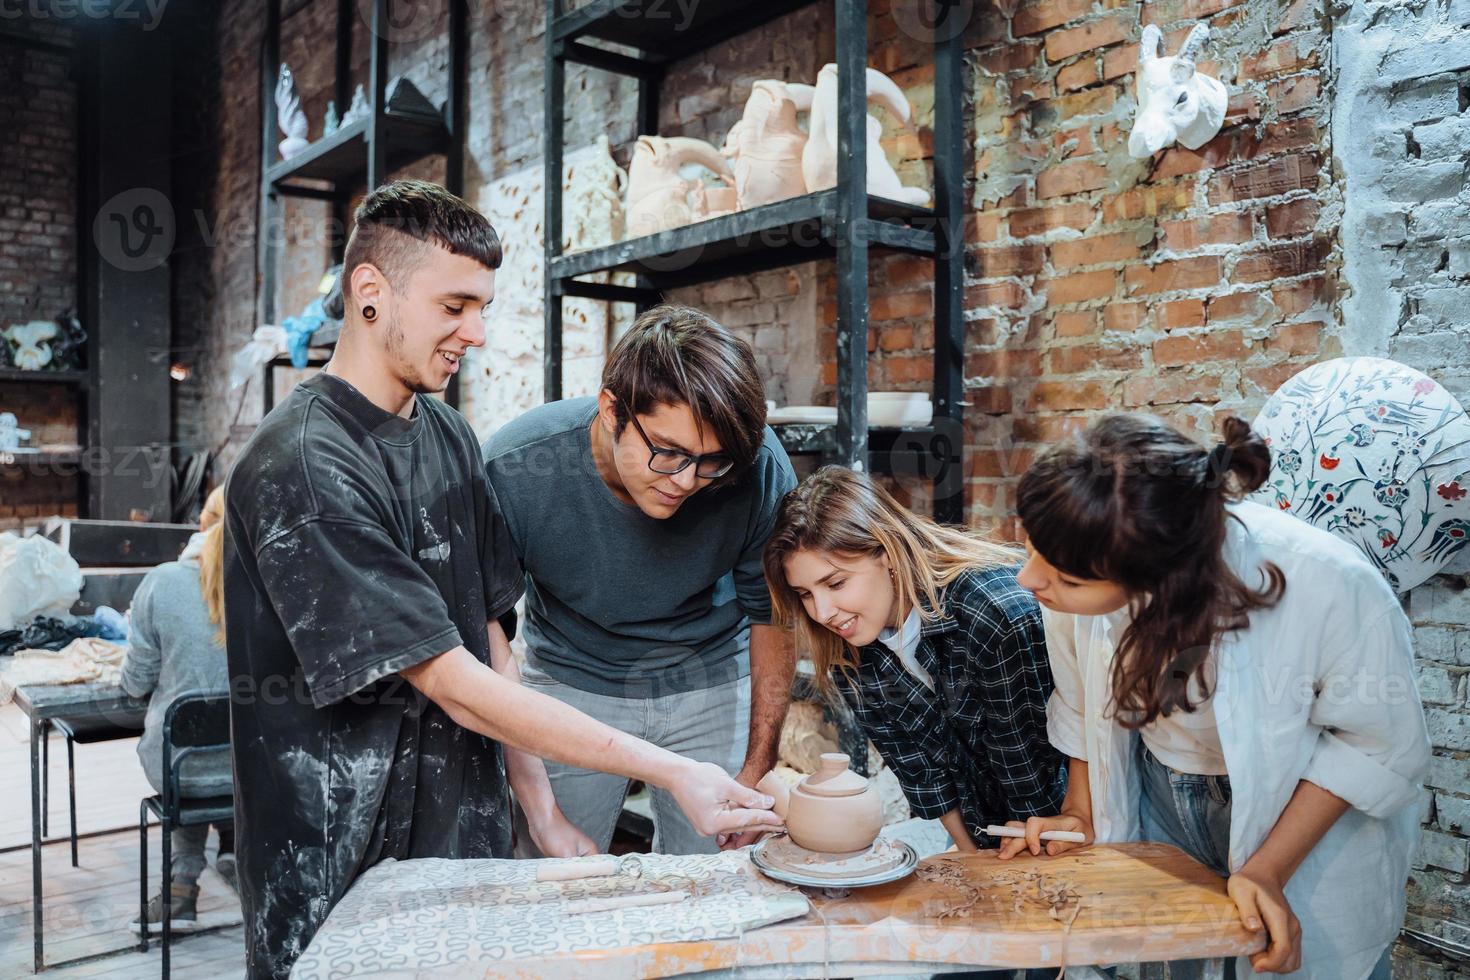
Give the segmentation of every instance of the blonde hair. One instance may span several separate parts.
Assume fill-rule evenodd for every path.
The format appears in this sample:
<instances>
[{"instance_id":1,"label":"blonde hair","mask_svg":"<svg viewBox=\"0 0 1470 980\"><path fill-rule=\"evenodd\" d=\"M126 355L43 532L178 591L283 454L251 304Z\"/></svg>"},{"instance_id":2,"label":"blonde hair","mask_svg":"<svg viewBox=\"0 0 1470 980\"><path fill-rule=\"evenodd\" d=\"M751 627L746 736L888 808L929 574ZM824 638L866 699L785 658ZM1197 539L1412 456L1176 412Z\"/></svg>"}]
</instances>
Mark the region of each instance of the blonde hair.
<instances>
[{"instance_id":1,"label":"blonde hair","mask_svg":"<svg viewBox=\"0 0 1470 980\"><path fill-rule=\"evenodd\" d=\"M223 485L210 492L200 513L199 523L201 532L207 532L222 520L224 512L224 496Z\"/></svg>"},{"instance_id":2,"label":"blonde hair","mask_svg":"<svg viewBox=\"0 0 1470 980\"><path fill-rule=\"evenodd\" d=\"M216 626L215 640L221 646L225 645L223 579L223 548L224 524L222 519L224 498L223 487L218 487L208 497L201 513L200 523L205 535L202 549L199 557L201 590L204 598L210 622Z\"/></svg>"},{"instance_id":3,"label":"blonde hair","mask_svg":"<svg viewBox=\"0 0 1470 980\"><path fill-rule=\"evenodd\" d=\"M802 550L886 559L893 574L898 611L917 609L922 620L931 621L941 615L941 591L965 571L1017 564L1024 557L1016 547L987 540L967 529L945 527L908 510L867 476L842 467L828 466L813 474L784 498L762 560L772 598L774 619L781 626L795 628L798 649L812 657L818 689L830 694L834 671L852 672L857 666L857 652L844 640L808 617L799 596L786 580L785 561Z\"/></svg>"}]
</instances>

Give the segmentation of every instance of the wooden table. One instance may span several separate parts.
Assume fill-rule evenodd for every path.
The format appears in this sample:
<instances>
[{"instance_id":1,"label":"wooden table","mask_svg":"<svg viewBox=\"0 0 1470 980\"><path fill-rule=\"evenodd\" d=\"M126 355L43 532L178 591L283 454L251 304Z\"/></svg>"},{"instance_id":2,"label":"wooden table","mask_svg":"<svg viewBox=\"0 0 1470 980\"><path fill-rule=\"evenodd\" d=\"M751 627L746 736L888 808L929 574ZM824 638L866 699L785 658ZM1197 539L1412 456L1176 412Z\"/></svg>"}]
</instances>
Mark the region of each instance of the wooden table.
<instances>
[{"instance_id":1,"label":"wooden table","mask_svg":"<svg viewBox=\"0 0 1470 980\"><path fill-rule=\"evenodd\" d=\"M417 886L359 881L372 895L335 926L329 918L312 944L312 969L345 976L359 968L380 975L450 978L588 978L592 980L634 980L692 974L750 977L850 977L877 974L941 973L960 969L1056 967L1194 959L1214 960L1217 972L1225 958L1260 950L1266 941L1245 931L1221 878L1173 847L1153 843L1093 847L1054 858L1023 857L1001 863L992 851L974 855L942 854L924 860L915 874L901 882L843 893L803 890L812 905L807 915L718 939L593 948L580 940L552 950L533 940L524 949L494 944L506 958L450 954L431 941L418 951L404 937L433 927L451 930L461 950L480 949L475 923L480 915L496 919L496 906L477 904L476 866L511 862L464 862L463 884L458 884L451 862L434 869L438 877ZM1064 885L1068 898L1057 919L1048 914L1051 905L1036 898L1038 880L1049 887ZM953 883L932 879L935 871L957 879Z\"/></svg>"},{"instance_id":2,"label":"wooden table","mask_svg":"<svg viewBox=\"0 0 1470 980\"><path fill-rule=\"evenodd\" d=\"M145 707L148 701L131 698L118 685L87 683L64 685L34 685L17 687L14 700L29 718L32 831L34 969L37 974L46 968L44 957L41 795L41 746L51 719L63 716L70 718L102 718L132 714Z\"/></svg>"},{"instance_id":3,"label":"wooden table","mask_svg":"<svg viewBox=\"0 0 1470 980\"><path fill-rule=\"evenodd\" d=\"M588 975L647 978L713 970L737 970L741 976L852 976L877 973L942 971L963 967L1027 968L1234 957L1263 949L1265 938L1245 931L1221 878L1174 847L1139 843L1093 847L1053 858L1025 856L1001 863L992 851L969 855L947 854L925 859L920 868L954 861L982 895L967 916L943 915L970 896L966 890L927 880L918 873L898 883L855 891L836 899L808 890L814 910L803 918L751 931L739 940L655 946L577 955L578 964L597 963ZM1048 915L1038 902L1025 902L1017 912L1011 886L1032 887L1037 876L1068 881L1080 898L1070 929Z\"/></svg>"}]
</instances>

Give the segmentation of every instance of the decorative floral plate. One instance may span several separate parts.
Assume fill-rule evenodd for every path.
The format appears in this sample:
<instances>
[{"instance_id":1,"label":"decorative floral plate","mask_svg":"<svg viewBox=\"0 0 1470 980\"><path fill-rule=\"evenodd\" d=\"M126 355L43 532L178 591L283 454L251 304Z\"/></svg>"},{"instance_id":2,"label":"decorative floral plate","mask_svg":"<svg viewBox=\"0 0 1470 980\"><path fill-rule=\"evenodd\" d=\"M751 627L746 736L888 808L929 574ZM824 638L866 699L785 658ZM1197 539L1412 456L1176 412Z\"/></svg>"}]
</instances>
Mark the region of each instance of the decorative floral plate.
<instances>
[{"instance_id":1,"label":"decorative floral plate","mask_svg":"<svg viewBox=\"0 0 1470 980\"><path fill-rule=\"evenodd\" d=\"M1443 569L1470 541L1470 416L1444 387L1420 372L1397 362L1373 357L1339 358L1310 367L1291 378L1269 399L1253 425L1273 449L1272 471L1267 483L1252 497L1286 510L1357 545L1382 572L1396 592L1407 591Z\"/></svg>"}]
</instances>

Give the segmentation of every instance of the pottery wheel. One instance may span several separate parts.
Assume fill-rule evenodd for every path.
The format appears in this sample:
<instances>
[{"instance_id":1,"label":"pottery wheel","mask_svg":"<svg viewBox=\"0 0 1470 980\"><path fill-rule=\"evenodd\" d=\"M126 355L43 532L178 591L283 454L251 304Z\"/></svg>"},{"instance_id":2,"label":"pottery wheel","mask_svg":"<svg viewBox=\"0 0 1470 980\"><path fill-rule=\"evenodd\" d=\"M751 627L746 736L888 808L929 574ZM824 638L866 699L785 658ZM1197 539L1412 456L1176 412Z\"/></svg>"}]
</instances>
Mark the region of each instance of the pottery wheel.
<instances>
[{"instance_id":1,"label":"pottery wheel","mask_svg":"<svg viewBox=\"0 0 1470 980\"><path fill-rule=\"evenodd\" d=\"M905 877L913 871L919 861L916 853L907 843L880 837L870 848L857 852L838 854L811 851L797 845L787 836L782 835L764 839L752 849L751 858L756 867L771 878L788 883L812 887L843 888L861 887L889 882Z\"/></svg>"}]
</instances>

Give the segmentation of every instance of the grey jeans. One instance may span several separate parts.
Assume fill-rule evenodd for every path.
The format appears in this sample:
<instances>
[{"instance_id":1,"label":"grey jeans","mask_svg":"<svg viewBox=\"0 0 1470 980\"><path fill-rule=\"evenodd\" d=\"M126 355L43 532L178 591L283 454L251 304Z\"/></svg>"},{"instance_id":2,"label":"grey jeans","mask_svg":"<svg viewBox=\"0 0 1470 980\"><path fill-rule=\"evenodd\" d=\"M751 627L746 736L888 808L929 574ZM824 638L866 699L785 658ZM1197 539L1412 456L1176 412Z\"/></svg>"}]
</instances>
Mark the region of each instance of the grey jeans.
<instances>
[{"instance_id":1,"label":"grey jeans","mask_svg":"<svg viewBox=\"0 0 1470 980\"><path fill-rule=\"evenodd\" d=\"M651 698L625 698L589 693L561 682L527 664L521 670L522 683L530 689L547 694L612 727L696 761L714 763L733 776L743 766L748 739L751 695L749 676L715 687ZM629 788L629 780L625 777L571 767L547 760L545 764L557 803L567 818L597 843L600 852L607 852ZM654 829L653 849L658 853L677 854L717 853L716 840L697 833L667 790L651 788ZM540 857L525 830L524 819L517 813L517 857Z\"/></svg>"},{"instance_id":2,"label":"grey jeans","mask_svg":"<svg viewBox=\"0 0 1470 980\"><path fill-rule=\"evenodd\" d=\"M232 823L224 824L200 824L178 827L171 831L171 861L172 877L175 884L191 887L196 885L201 874L206 865L206 847L209 828L214 825L220 836L219 855L232 854L234 850L234 837Z\"/></svg>"}]
</instances>

